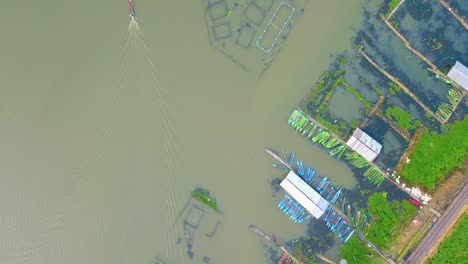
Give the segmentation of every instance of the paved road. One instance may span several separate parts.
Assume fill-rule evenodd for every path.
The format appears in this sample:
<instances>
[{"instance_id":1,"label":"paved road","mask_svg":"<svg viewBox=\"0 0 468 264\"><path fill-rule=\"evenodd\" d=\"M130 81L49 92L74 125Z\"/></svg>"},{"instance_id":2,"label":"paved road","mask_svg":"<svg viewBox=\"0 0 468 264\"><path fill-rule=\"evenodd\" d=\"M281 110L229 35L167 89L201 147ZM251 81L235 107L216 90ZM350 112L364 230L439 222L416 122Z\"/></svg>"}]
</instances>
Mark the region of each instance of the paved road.
<instances>
[{"instance_id":1,"label":"paved road","mask_svg":"<svg viewBox=\"0 0 468 264\"><path fill-rule=\"evenodd\" d=\"M407 263L412 264L416 264L423 263L427 260L428 256L434 248L440 241L446 230L452 226L453 221L455 221L460 211L460 210L464 208L465 204L468 204L468 185L462 189L452 203L424 237L420 243L414 251L406 261Z\"/></svg>"}]
</instances>

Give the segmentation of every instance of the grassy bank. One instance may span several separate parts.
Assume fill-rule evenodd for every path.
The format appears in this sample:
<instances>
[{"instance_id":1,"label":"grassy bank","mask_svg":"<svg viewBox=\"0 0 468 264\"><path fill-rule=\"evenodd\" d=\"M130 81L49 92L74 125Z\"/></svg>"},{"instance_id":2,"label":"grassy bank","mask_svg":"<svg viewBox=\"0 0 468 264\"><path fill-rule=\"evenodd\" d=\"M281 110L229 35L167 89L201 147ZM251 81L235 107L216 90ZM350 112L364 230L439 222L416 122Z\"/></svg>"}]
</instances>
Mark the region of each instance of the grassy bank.
<instances>
[{"instance_id":1,"label":"grassy bank","mask_svg":"<svg viewBox=\"0 0 468 264\"><path fill-rule=\"evenodd\" d=\"M456 226L451 235L446 238L439 247L437 252L435 256L428 261L429 264L456 263L466 263L468 256L468 251L465 249L468 244L468 217L466 214L459 222Z\"/></svg>"},{"instance_id":2,"label":"grassy bank","mask_svg":"<svg viewBox=\"0 0 468 264\"><path fill-rule=\"evenodd\" d=\"M410 183L418 185L428 190L432 190L437 182L445 178L445 175L451 170L462 165L467 156L468 150L468 137L465 135L468 130L468 116L462 121L456 122L451 126L446 134L430 133L427 129L422 135L410 156L410 163L404 165L401 174L404 179Z\"/></svg>"},{"instance_id":3,"label":"grassy bank","mask_svg":"<svg viewBox=\"0 0 468 264\"><path fill-rule=\"evenodd\" d=\"M342 246L339 252L339 256L347 261L347 263L351 264L374 263L385 263L385 261L374 251L369 247L365 245L358 239L356 234L349 239L349 241Z\"/></svg>"},{"instance_id":4,"label":"grassy bank","mask_svg":"<svg viewBox=\"0 0 468 264\"><path fill-rule=\"evenodd\" d=\"M395 200L388 204L385 191L379 193L375 193L370 196L368 200L368 212L371 218L369 230L367 237L371 241L377 246L383 250L388 250L392 243L394 243L398 237L404 225L410 222L416 212L416 207L411 204L406 200L400 201Z\"/></svg>"}]
</instances>

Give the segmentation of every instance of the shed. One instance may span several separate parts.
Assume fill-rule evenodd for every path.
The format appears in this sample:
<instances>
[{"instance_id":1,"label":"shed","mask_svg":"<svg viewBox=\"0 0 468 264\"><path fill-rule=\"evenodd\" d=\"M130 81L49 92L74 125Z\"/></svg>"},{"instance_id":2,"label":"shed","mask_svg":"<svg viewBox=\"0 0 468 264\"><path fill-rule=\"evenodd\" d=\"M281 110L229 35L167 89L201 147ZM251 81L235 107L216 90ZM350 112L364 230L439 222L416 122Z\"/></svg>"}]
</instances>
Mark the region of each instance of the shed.
<instances>
[{"instance_id":1,"label":"shed","mask_svg":"<svg viewBox=\"0 0 468 264\"><path fill-rule=\"evenodd\" d=\"M379 154L383 146L375 140L359 128L356 129L353 134L347 142L347 145L358 153L368 161L370 162L374 160Z\"/></svg>"},{"instance_id":2,"label":"shed","mask_svg":"<svg viewBox=\"0 0 468 264\"><path fill-rule=\"evenodd\" d=\"M324 214L330 204L316 191L309 185L300 178L295 172L291 170L286 177L280 184L281 187L295 200L310 214L314 217L318 219Z\"/></svg>"},{"instance_id":3,"label":"shed","mask_svg":"<svg viewBox=\"0 0 468 264\"><path fill-rule=\"evenodd\" d=\"M468 68L461 63L457 61L456 61L455 65L451 68L447 75L447 77L454 81L456 83L463 88L468 91Z\"/></svg>"}]
</instances>

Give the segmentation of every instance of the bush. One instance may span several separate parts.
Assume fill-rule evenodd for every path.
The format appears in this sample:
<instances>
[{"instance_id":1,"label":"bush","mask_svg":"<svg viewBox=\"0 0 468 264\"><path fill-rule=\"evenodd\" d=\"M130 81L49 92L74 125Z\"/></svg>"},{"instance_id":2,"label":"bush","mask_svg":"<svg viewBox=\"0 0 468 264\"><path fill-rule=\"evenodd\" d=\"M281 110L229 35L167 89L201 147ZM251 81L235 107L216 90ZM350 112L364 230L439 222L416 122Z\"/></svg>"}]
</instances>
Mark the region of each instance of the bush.
<instances>
[{"instance_id":1,"label":"bush","mask_svg":"<svg viewBox=\"0 0 468 264\"><path fill-rule=\"evenodd\" d=\"M464 120L455 123L451 126L446 134L430 133L428 130L424 131L419 141L410 156L410 163L404 165L401 175L405 180L412 184L417 184L427 190L432 190L437 182L445 178L445 176L449 171L462 165L467 157L468 147L468 138L466 132L468 129L468 117L465 116Z\"/></svg>"}]
</instances>

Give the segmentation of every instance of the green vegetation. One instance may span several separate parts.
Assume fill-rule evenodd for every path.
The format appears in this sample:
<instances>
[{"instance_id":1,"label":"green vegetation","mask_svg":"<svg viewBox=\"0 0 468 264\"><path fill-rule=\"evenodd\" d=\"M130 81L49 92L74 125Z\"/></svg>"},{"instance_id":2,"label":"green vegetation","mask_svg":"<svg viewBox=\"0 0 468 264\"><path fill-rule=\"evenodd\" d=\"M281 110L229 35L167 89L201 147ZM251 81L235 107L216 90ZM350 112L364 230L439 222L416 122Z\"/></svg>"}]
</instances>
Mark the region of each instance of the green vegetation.
<instances>
[{"instance_id":1,"label":"green vegetation","mask_svg":"<svg viewBox=\"0 0 468 264\"><path fill-rule=\"evenodd\" d=\"M341 85L342 85L350 92L360 101L364 104L366 111L366 113L370 113L369 112L371 108L371 104L365 100L365 98L361 96L357 90L352 87L346 82L342 79L341 81Z\"/></svg>"},{"instance_id":2,"label":"green vegetation","mask_svg":"<svg viewBox=\"0 0 468 264\"><path fill-rule=\"evenodd\" d=\"M450 89L447 97L450 103L446 103L444 102L439 106L437 111L436 112L437 115L443 119L446 120L449 118L452 112L455 107L463 97L463 93L461 90L457 89Z\"/></svg>"},{"instance_id":3,"label":"green vegetation","mask_svg":"<svg viewBox=\"0 0 468 264\"><path fill-rule=\"evenodd\" d=\"M342 79L342 77L339 77L333 84L331 88L328 92L324 99L322 101L320 105L315 111L318 113L322 111L327 104L331 97L334 91L339 84L343 82Z\"/></svg>"},{"instance_id":4,"label":"green vegetation","mask_svg":"<svg viewBox=\"0 0 468 264\"><path fill-rule=\"evenodd\" d=\"M383 181L384 181L385 177L380 171L375 168L376 167L371 166L365 171L363 175L372 183L376 185L377 187L380 186Z\"/></svg>"},{"instance_id":5,"label":"green vegetation","mask_svg":"<svg viewBox=\"0 0 468 264\"><path fill-rule=\"evenodd\" d=\"M381 92L376 86L372 85L371 86L372 90L374 90L379 96L381 93Z\"/></svg>"},{"instance_id":6,"label":"green vegetation","mask_svg":"<svg viewBox=\"0 0 468 264\"><path fill-rule=\"evenodd\" d=\"M215 210L219 210L217 208L217 203L215 198L211 197L207 191L201 190L197 190L193 192L192 193L192 197L200 201L209 207Z\"/></svg>"},{"instance_id":7,"label":"green vegetation","mask_svg":"<svg viewBox=\"0 0 468 264\"><path fill-rule=\"evenodd\" d=\"M390 23L397 31L399 29L399 25L397 21L393 20L391 20Z\"/></svg>"},{"instance_id":8,"label":"green vegetation","mask_svg":"<svg viewBox=\"0 0 468 264\"><path fill-rule=\"evenodd\" d=\"M468 116L465 116L464 120L456 122L452 125L447 133L442 135L435 133L431 133L427 130L425 130L410 156L410 163L404 165L401 175L405 180L412 184L416 184L421 186L427 190L432 190L437 182L445 178L445 175L451 170L462 165L467 157L468 149L468 137L465 135L468 130Z\"/></svg>"},{"instance_id":9,"label":"green vegetation","mask_svg":"<svg viewBox=\"0 0 468 264\"><path fill-rule=\"evenodd\" d=\"M391 96L392 94L392 96L400 92L401 90L401 88L396 84L392 82L390 82L388 83L389 87L389 92Z\"/></svg>"},{"instance_id":10,"label":"green vegetation","mask_svg":"<svg viewBox=\"0 0 468 264\"><path fill-rule=\"evenodd\" d=\"M385 15L385 17L388 17L393 10L397 7L401 0L392 0L388 3L388 7L389 9Z\"/></svg>"},{"instance_id":11,"label":"green vegetation","mask_svg":"<svg viewBox=\"0 0 468 264\"><path fill-rule=\"evenodd\" d=\"M345 64L347 61L345 57L343 56L342 58L341 56L339 60L341 65Z\"/></svg>"},{"instance_id":12,"label":"green vegetation","mask_svg":"<svg viewBox=\"0 0 468 264\"><path fill-rule=\"evenodd\" d=\"M320 123L324 126L328 128L331 131L337 135L342 136L343 136L343 134L340 130L340 129L339 125L335 124L332 124L327 120L319 115L316 115L314 118Z\"/></svg>"},{"instance_id":13,"label":"green vegetation","mask_svg":"<svg viewBox=\"0 0 468 264\"><path fill-rule=\"evenodd\" d=\"M371 220L368 235L368 239L372 241L375 245L384 250L389 248L390 245L395 242L401 231L402 227L412 219L416 211L416 207L407 201L406 200L400 201L395 200L390 203L387 203L386 192L381 192L379 193L375 193L370 196L368 200L368 212L371 218Z\"/></svg>"},{"instance_id":14,"label":"green vegetation","mask_svg":"<svg viewBox=\"0 0 468 264\"><path fill-rule=\"evenodd\" d=\"M347 263L351 264L374 263L384 263L383 259L381 259L379 255L369 247L365 245L358 239L356 235L354 235L341 247L339 252L339 256L347 261Z\"/></svg>"},{"instance_id":15,"label":"green vegetation","mask_svg":"<svg viewBox=\"0 0 468 264\"><path fill-rule=\"evenodd\" d=\"M357 120L352 120L351 124L353 128L357 128L360 124L361 123Z\"/></svg>"},{"instance_id":16,"label":"green vegetation","mask_svg":"<svg viewBox=\"0 0 468 264\"><path fill-rule=\"evenodd\" d=\"M426 43L426 45L430 48L434 50L439 49L442 47L442 43L440 43L437 39L433 38L429 38Z\"/></svg>"},{"instance_id":17,"label":"green vegetation","mask_svg":"<svg viewBox=\"0 0 468 264\"><path fill-rule=\"evenodd\" d=\"M407 129L411 130L415 129L421 125L420 121L415 121L411 116L410 114L409 114L401 108L397 106L393 106L386 109L385 114L388 119L396 121L401 128L403 129Z\"/></svg>"},{"instance_id":18,"label":"green vegetation","mask_svg":"<svg viewBox=\"0 0 468 264\"><path fill-rule=\"evenodd\" d=\"M439 247L437 252L435 256L429 260L428 264L456 263L466 263L468 256L468 251L465 249L468 244L468 215L465 215L457 224L451 235L446 238Z\"/></svg>"}]
</instances>

